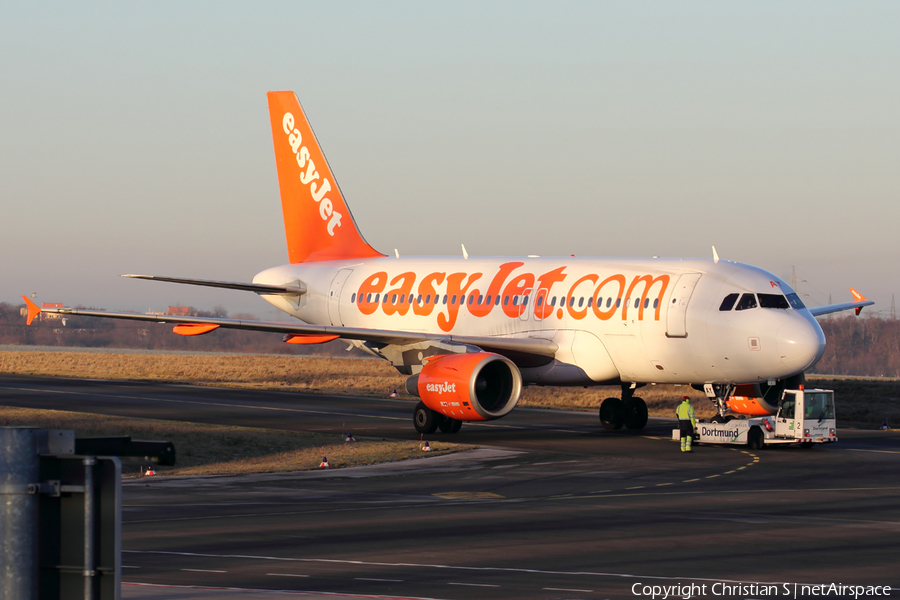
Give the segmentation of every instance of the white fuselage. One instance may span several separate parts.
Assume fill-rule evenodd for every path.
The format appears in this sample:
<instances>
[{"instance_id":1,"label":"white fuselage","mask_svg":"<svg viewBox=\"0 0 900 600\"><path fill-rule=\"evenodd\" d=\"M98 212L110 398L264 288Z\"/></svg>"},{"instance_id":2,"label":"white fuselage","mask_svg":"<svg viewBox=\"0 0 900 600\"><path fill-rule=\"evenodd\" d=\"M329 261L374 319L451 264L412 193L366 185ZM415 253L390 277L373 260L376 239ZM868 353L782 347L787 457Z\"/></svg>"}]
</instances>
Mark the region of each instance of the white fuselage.
<instances>
[{"instance_id":1,"label":"white fuselage","mask_svg":"<svg viewBox=\"0 0 900 600\"><path fill-rule=\"evenodd\" d=\"M612 382L675 383L747 383L789 377L810 368L824 353L824 336L816 320L799 302L791 308L752 308L741 310L719 310L728 294L794 294L784 281L763 270L736 262L689 259L468 258L383 258L305 263L275 267L257 274L253 282L280 285L302 282L308 291L296 301L271 294L263 298L305 323L460 336L546 338L560 347L551 364L521 368L524 382L560 385L587 385Z\"/></svg>"}]
</instances>

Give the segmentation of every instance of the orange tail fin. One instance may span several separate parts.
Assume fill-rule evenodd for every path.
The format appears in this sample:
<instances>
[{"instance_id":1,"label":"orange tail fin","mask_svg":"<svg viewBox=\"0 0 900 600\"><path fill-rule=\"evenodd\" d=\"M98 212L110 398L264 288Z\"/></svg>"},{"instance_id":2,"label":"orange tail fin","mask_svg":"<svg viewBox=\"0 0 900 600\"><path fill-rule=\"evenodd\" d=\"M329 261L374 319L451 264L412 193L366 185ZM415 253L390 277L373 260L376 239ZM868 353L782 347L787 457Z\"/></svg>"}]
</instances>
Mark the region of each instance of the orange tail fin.
<instances>
[{"instance_id":1,"label":"orange tail fin","mask_svg":"<svg viewBox=\"0 0 900 600\"><path fill-rule=\"evenodd\" d=\"M295 94L289 91L267 93L290 263L385 256L372 248L361 235Z\"/></svg>"}]
</instances>

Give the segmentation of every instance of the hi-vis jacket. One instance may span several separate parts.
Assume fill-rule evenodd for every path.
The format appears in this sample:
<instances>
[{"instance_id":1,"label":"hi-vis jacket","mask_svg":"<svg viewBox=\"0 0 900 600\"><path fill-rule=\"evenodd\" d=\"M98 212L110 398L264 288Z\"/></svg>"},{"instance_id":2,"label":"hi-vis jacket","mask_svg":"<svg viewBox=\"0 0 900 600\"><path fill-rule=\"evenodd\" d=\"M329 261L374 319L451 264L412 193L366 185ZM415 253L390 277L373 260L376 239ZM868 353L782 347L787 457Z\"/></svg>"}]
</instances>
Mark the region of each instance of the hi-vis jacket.
<instances>
[{"instance_id":1,"label":"hi-vis jacket","mask_svg":"<svg viewBox=\"0 0 900 600\"><path fill-rule=\"evenodd\" d=\"M688 401L683 401L676 409L676 415L680 421L690 420L692 426L696 426L696 422L693 408Z\"/></svg>"}]
</instances>

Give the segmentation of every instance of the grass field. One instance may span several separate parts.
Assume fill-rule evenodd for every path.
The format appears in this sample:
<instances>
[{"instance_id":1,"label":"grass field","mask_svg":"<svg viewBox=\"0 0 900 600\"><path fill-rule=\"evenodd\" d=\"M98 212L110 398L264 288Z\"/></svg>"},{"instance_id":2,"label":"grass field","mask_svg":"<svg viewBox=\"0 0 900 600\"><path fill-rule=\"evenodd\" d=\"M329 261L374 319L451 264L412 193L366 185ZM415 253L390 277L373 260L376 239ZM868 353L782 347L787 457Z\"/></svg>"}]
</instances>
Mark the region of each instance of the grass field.
<instances>
[{"instance_id":1,"label":"grass field","mask_svg":"<svg viewBox=\"0 0 900 600\"><path fill-rule=\"evenodd\" d=\"M393 389L413 401L404 391L405 376L398 374L387 362L379 360L326 358L293 356L225 355L184 355L84 352L0 351L0 372L58 376L173 382L261 389L294 390L311 393L387 397ZM834 379L811 377L808 385L834 389L839 425L843 427L879 428L885 419L891 425L900 424L900 380L880 379ZM604 398L621 394L617 387L571 388L528 386L523 393L519 406L543 407L570 410L597 410ZM658 385L642 387L636 394L645 400L652 416L673 416L675 407L683 395L690 396L699 417L708 417L714 414L713 404L701 393L687 386Z\"/></svg>"},{"instance_id":2,"label":"grass field","mask_svg":"<svg viewBox=\"0 0 900 600\"><path fill-rule=\"evenodd\" d=\"M359 439L355 442L345 442L340 436L309 433L299 433L240 427L230 427L171 421L115 417L74 412L26 409L0 406L0 423L4 426L28 426L46 429L74 430L77 437L101 437L130 435L133 439L170 441L176 446L176 467L154 466L160 475L225 475L318 469L323 456L327 457L332 468L389 462L425 456L418 441L404 441L373 439ZM468 446L429 441L433 450L428 456L450 453L468 448ZM141 467L150 465L126 464L122 467L125 475L138 475Z\"/></svg>"}]
</instances>

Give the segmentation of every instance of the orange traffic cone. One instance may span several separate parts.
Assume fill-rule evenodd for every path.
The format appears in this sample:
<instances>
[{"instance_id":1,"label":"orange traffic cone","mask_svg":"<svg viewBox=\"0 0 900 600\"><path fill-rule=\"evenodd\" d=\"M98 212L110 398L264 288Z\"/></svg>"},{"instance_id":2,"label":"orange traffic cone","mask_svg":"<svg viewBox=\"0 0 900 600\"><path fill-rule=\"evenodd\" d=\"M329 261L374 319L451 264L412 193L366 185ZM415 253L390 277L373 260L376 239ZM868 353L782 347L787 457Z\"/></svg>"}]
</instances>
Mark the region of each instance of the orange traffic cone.
<instances>
[{"instance_id":1,"label":"orange traffic cone","mask_svg":"<svg viewBox=\"0 0 900 600\"><path fill-rule=\"evenodd\" d=\"M329 468L330 466L327 457L323 456L319 468Z\"/></svg>"},{"instance_id":2,"label":"orange traffic cone","mask_svg":"<svg viewBox=\"0 0 900 600\"><path fill-rule=\"evenodd\" d=\"M147 467L149 468L144 472L144 476L153 476L157 475L156 471L151 467Z\"/></svg>"}]
</instances>

